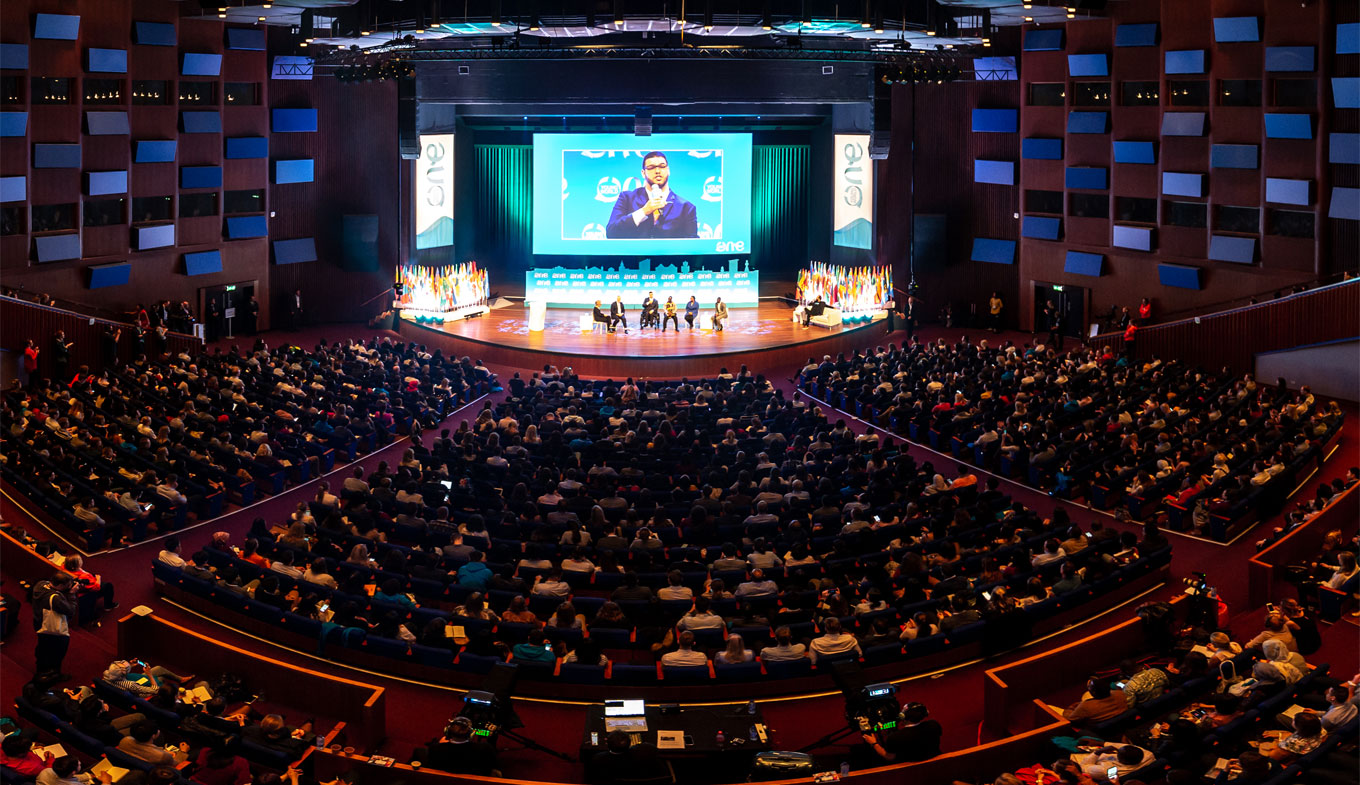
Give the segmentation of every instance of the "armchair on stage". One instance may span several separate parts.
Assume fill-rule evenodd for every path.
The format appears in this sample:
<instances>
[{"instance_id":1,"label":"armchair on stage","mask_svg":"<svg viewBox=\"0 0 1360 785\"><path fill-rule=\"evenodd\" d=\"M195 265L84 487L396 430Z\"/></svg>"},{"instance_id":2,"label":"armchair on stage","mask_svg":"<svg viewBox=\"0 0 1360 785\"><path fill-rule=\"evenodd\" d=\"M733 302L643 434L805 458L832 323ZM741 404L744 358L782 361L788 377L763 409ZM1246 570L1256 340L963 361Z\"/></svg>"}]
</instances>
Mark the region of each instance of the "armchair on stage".
<instances>
[{"instance_id":1,"label":"armchair on stage","mask_svg":"<svg viewBox=\"0 0 1360 785\"><path fill-rule=\"evenodd\" d=\"M894 308L891 266L849 267L813 262L799 273L797 287L798 305L791 316L794 321L830 329L848 323L877 321L886 318L889 309Z\"/></svg>"}]
</instances>

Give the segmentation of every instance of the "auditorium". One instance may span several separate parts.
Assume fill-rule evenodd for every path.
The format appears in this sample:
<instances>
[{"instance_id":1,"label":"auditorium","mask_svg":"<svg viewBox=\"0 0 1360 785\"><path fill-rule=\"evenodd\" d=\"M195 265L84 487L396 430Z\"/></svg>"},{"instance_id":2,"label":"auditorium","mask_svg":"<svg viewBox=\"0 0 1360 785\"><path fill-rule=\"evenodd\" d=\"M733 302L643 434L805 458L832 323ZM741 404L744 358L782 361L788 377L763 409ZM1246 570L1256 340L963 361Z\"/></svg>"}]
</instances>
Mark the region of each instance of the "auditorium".
<instances>
[{"instance_id":1,"label":"auditorium","mask_svg":"<svg viewBox=\"0 0 1360 785\"><path fill-rule=\"evenodd\" d=\"M795 785L1356 785L1360 756L1360 0L5 0L0 5L0 781L7 785Z\"/></svg>"}]
</instances>

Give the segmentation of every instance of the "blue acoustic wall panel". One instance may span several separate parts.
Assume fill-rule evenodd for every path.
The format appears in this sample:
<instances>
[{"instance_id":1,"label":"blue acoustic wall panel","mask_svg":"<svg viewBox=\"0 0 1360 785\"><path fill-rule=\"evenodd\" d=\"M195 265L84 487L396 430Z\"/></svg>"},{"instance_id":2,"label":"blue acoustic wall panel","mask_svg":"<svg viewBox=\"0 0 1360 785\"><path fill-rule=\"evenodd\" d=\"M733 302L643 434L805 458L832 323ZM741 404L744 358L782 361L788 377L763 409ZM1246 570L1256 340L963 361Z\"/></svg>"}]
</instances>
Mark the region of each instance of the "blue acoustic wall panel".
<instances>
[{"instance_id":1,"label":"blue acoustic wall panel","mask_svg":"<svg viewBox=\"0 0 1360 785\"><path fill-rule=\"evenodd\" d=\"M91 135L130 135L130 129L128 113L124 111L88 111L85 113L87 132Z\"/></svg>"},{"instance_id":2,"label":"blue acoustic wall panel","mask_svg":"<svg viewBox=\"0 0 1360 785\"><path fill-rule=\"evenodd\" d=\"M181 111L183 133L221 133L220 113L216 111Z\"/></svg>"},{"instance_id":3,"label":"blue acoustic wall panel","mask_svg":"<svg viewBox=\"0 0 1360 785\"><path fill-rule=\"evenodd\" d=\"M1021 235L1026 238L1048 240L1058 240L1061 232L1061 219L1057 218L1027 215L1023 217Z\"/></svg>"},{"instance_id":4,"label":"blue acoustic wall panel","mask_svg":"<svg viewBox=\"0 0 1360 785\"><path fill-rule=\"evenodd\" d=\"M0 69L13 70L26 70L28 66L28 45L13 43L0 43Z\"/></svg>"},{"instance_id":5,"label":"blue acoustic wall panel","mask_svg":"<svg viewBox=\"0 0 1360 785\"><path fill-rule=\"evenodd\" d=\"M1267 138L1302 139L1313 139L1311 114L1283 113L1267 113L1264 115Z\"/></svg>"},{"instance_id":6,"label":"blue acoustic wall panel","mask_svg":"<svg viewBox=\"0 0 1360 785\"><path fill-rule=\"evenodd\" d=\"M222 167L218 166L183 166L181 170L180 187L184 189L220 188L223 182Z\"/></svg>"},{"instance_id":7,"label":"blue acoustic wall panel","mask_svg":"<svg viewBox=\"0 0 1360 785\"><path fill-rule=\"evenodd\" d=\"M26 176L13 176L9 177L0 177L0 202L5 202L24 201L27 197L26 180Z\"/></svg>"},{"instance_id":8,"label":"blue acoustic wall panel","mask_svg":"<svg viewBox=\"0 0 1360 785\"><path fill-rule=\"evenodd\" d=\"M315 261L317 257L315 247L314 238L307 237L288 240L274 240L273 245L276 264L288 264Z\"/></svg>"},{"instance_id":9,"label":"blue acoustic wall panel","mask_svg":"<svg viewBox=\"0 0 1360 785\"><path fill-rule=\"evenodd\" d=\"M87 172L87 194L92 196L99 195L122 194L128 192L128 172L124 170L116 170L112 171L95 171Z\"/></svg>"},{"instance_id":10,"label":"blue acoustic wall panel","mask_svg":"<svg viewBox=\"0 0 1360 785\"><path fill-rule=\"evenodd\" d=\"M1023 51L1058 51L1064 48L1064 31L1061 27L1044 29L1032 28L1026 30L1023 42Z\"/></svg>"},{"instance_id":11,"label":"blue acoustic wall panel","mask_svg":"<svg viewBox=\"0 0 1360 785\"><path fill-rule=\"evenodd\" d=\"M975 261L1002 264L1014 264L1016 241L974 237L970 260Z\"/></svg>"},{"instance_id":12,"label":"blue acoustic wall panel","mask_svg":"<svg viewBox=\"0 0 1360 785\"><path fill-rule=\"evenodd\" d=\"M220 76L222 55L207 53L184 53L181 68L181 74L185 76Z\"/></svg>"},{"instance_id":13,"label":"blue acoustic wall panel","mask_svg":"<svg viewBox=\"0 0 1360 785\"><path fill-rule=\"evenodd\" d=\"M1212 260L1249 264L1255 261L1256 238L1213 234L1211 240L1208 257Z\"/></svg>"},{"instance_id":14,"label":"blue acoustic wall panel","mask_svg":"<svg viewBox=\"0 0 1360 785\"><path fill-rule=\"evenodd\" d=\"M1360 188L1333 187L1328 214L1328 218L1335 219L1360 220Z\"/></svg>"},{"instance_id":15,"label":"blue acoustic wall panel","mask_svg":"<svg viewBox=\"0 0 1360 785\"><path fill-rule=\"evenodd\" d=\"M1350 77L1331 77L1334 105L1338 108L1360 108L1360 78Z\"/></svg>"},{"instance_id":16,"label":"blue acoustic wall panel","mask_svg":"<svg viewBox=\"0 0 1360 785\"><path fill-rule=\"evenodd\" d=\"M1079 77L1109 76L1108 54L1068 54L1068 64L1069 76Z\"/></svg>"},{"instance_id":17,"label":"blue acoustic wall panel","mask_svg":"<svg viewBox=\"0 0 1360 785\"><path fill-rule=\"evenodd\" d=\"M81 242L79 233L39 236L34 238L36 258L39 263L43 263L75 259L79 259L81 255Z\"/></svg>"},{"instance_id":18,"label":"blue acoustic wall panel","mask_svg":"<svg viewBox=\"0 0 1360 785\"><path fill-rule=\"evenodd\" d=\"M277 133L294 132L317 132L317 110L309 108L277 108L272 110L272 130Z\"/></svg>"},{"instance_id":19,"label":"blue acoustic wall panel","mask_svg":"<svg viewBox=\"0 0 1360 785\"><path fill-rule=\"evenodd\" d=\"M1065 258L1064 273L1096 277L1103 275L1103 265L1104 255L1068 250Z\"/></svg>"},{"instance_id":20,"label":"blue acoustic wall panel","mask_svg":"<svg viewBox=\"0 0 1360 785\"><path fill-rule=\"evenodd\" d=\"M0 112L0 137L22 137L26 135L28 116L27 112Z\"/></svg>"},{"instance_id":21,"label":"blue acoustic wall panel","mask_svg":"<svg viewBox=\"0 0 1360 785\"><path fill-rule=\"evenodd\" d=\"M1162 193L1166 195L1202 198L1205 190L1203 174L1190 173L1162 172Z\"/></svg>"},{"instance_id":22,"label":"blue acoustic wall panel","mask_svg":"<svg viewBox=\"0 0 1360 785\"><path fill-rule=\"evenodd\" d=\"M1146 227L1137 227L1116 225L1113 227L1112 246L1147 252L1152 251L1152 239L1153 229Z\"/></svg>"},{"instance_id":23,"label":"blue acoustic wall panel","mask_svg":"<svg viewBox=\"0 0 1360 785\"><path fill-rule=\"evenodd\" d=\"M166 46L174 47L177 43L175 25L168 23L146 22L134 22L134 40L136 44L143 45Z\"/></svg>"},{"instance_id":24,"label":"blue acoustic wall panel","mask_svg":"<svg viewBox=\"0 0 1360 785\"><path fill-rule=\"evenodd\" d=\"M1360 164L1360 133L1334 133L1329 134L1329 163L1338 164Z\"/></svg>"},{"instance_id":25,"label":"blue acoustic wall panel","mask_svg":"<svg viewBox=\"0 0 1360 785\"><path fill-rule=\"evenodd\" d=\"M139 140L133 142L134 150L133 163L141 163L173 162L176 157L177 141L149 140Z\"/></svg>"},{"instance_id":26,"label":"blue acoustic wall panel","mask_svg":"<svg viewBox=\"0 0 1360 785\"><path fill-rule=\"evenodd\" d=\"M312 182L314 170L313 159L296 159L294 160L276 160L275 165L275 184L301 183Z\"/></svg>"},{"instance_id":27,"label":"blue acoustic wall panel","mask_svg":"<svg viewBox=\"0 0 1360 785\"><path fill-rule=\"evenodd\" d=\"M222 272L222 258L219 250L184 254L185 269L186 275L192 276Z\"/></svg>"},{"instance_id":28,"label":"blue acoustic wall panel","mask_svg":"<svg viewBox=\"0 0 1360 785\"><path fill-rule=\"evenodd\" d=\"M87 71L93 72L122 73L127 73L127 49L112 49L90 48L87 53Z\"/></svg>"},{"instance_id":29,"label":"blue acoustic wall panel","mask_svg":"<svg viewBox=\"0 0 1360 785\"><path fill-rule=\"evenodd\" d=\"M33 168L81 168L81 146L77 144L34 144Z\"/></svg>"},{"instance_id":30,"label":"blue acoustic wall panel","mask_svg":"<svg viewBox=\"0 0 1360 785\"><path fill-rule=\"evenodd\" d=\"M78 39L80 17L76 15L69 15L38 13L35 17L33 38L37 39L74 40Z\"/></svg>"},{"instance_id":31,"label":"blue acoustic wall panel","mask_svg":"<svg viewBox=\"0 0 1360 785\"><path fill-rule=\"evenodd\" d=\"M1310 46L1276 46L1265 48L1265 70L1269 72L1310 72L1315 70L1315 48Z\"/></svg>"},{"instance_id":32,"label":"blue acoustic wall panel","mask_svg":"<svg viewBox=\"0 0 1360 785\"><path fill-rule=\"evenodd\" d=\"M1009 185L1015 185L1015 163L1008 161L998 161L979 159L975 159L974 182L979 183Z\"/></svg>"},{"instance_id":33,"label":"blue acoustic wall panel","mask_svg":"<svg viewBox=\"0 0 1360 785\"><path fill-rule=\"evenodd\" d=\"M264 137L230 137L225 140L225 159L262 159L268 156L268 140Z\"/></svg>"},{"instance_id":34,"label":"blue acoustic wall panel","mask_svg":"<svg viewBox=\"0 0 1360 785\"><path fill-rule=\"evenodd\" d=\"M226 48L232 50L264 51L266 47L266 40L265 31L261 30L238 28L227 28L226 33Z\"/></svg>"},{"instance_id":35,"label":"blue acoustic wall panel","mask_svg":"<svg viewBox=\"0 0 1360 785\"><path fill-rule=\"evenodd\" d=\"M1199 268L1170 264L1158 264L1158 271L1159 281L1161 285L1179 288L1198 290L1202 288L1201 283L1201 272Z\"/></svg>"},{"instance_id":36,"label":"blue acoustic wall panel","mask_svg":"<svg viewBox=\"0 0 1360 785\"><path fill-rule=\"evenodd\" d=\"M1222 144L1213 144L1211 148L1211 167L1216 168L1245 169L1258 169L1259 152L1257 145Z\"/></svg>"},{"instance_id":37,"label":"blue acoustic wall panel","mask_svg":"<svg viewBox=\"0 0 1360 785\"><path fill-rule=\"evenodd\" d=\"M1205 73L1206 67L1205 63L1206 57L1206 50L1181 50L1165 52L1165 74L1200 74Z\"/></svg>"},{"instance_id":38,"label":"blue acoustic wall panel","mask_svg":"<svg viewBox=\"0 0 1360 785\"><path fill-rule=\"evenodd\" d=\"M1040 160L1063 160L1063 139L1057 139L1033 137L1022 139L1021 159Z\"/></svg>"},{"instance_id":39,"label":"blue acoustic wall panel","mask_svg":"<svg viewBox=\"0 0 1360 785\"><path fill-rule=\"evenodd\" d=\"M144 250L163 247L173 246L175 242L175 224L168 224L149 226L133 226L132 231L132 247L136 250Z\"/></svg>"},{"instance_id":40,"label":"blue acoustic wall panel","mask_svg":"<svg viewBox=\"0 0 1360 785\"><path fill-rule=\"evenodd\" d=\"M1272 203L1305 206L1311 205L1311 189L1312 181L1276 178L1266 178L1266 201Z\"/></svg>"},{"instance_id":41,"label":"blue acoustic wall panel","mask_svg":"<svg viewBox=\"0 0 1360 785\"><path fill-rule=\"evenodd\" d=\"M1260 29L1259 18L1252 16L1243 17L1223 17L1214 19L1215 41L1220 43L1227 42L1256 42L1260 40Z\"/></svg>"},{"instance_id":42,"label":"blue acoustic wall panel","mask_svg":"<svg viewBox=\"0 0 1360 785\"><path fill-rule=\"evenodd\" d=\"M89 288L95 289L121 285L125 285L130 282L131 263L121 262L112 264L96 265L88 268L90 273Z\"/></svg>"},{"instance_id":43,"label":"blue acoustic wall panel","mask_svg":"<svg viewBox=\"0 0 1360 785\"><path fill-rule=\"evenodd\" d=\"M1206 112L1163 112L1161 132L1163 136L1199 137L1204 136L1205 130Z\"/></svg>"},{"instance_id":44,"label":"blue acoustic wall panel","mask_svg":"<svg viewBox=\"0 0 1360 785\"><path fill-rule=\"evenodd\" d=\"M1065 187L1069 189L1102 190L1108 188L1108 169L1098 167L1067 167L1065 173Z\"/></svg>"},{"instance_id":45,"label":"blue acoustic wall panel","mask_svg":"<svg viewBox=\"0 0 1360 785\"><path fill-rule=\"evenodd\" d=\"M1114 46L1119 47L1148 47L1157 45L1158 27L1157 23L1146 23L1144 24L1121 24L1117 26Z\"/></svg>"},{"instance_id":46,"label":"blue acoustic wall panel","mask_svg":"<svg viewBox=\"0 0 1360 785\"><path fill-rule=\"evenodd\" d=\"M1360 54L1360 23L1337 24L1336 47L1336 54Z\"/></svg>"},{"instance_id":47,"label":"blue acoustic wall panel","mask_svg":"<svg viewBox=\"0 0 1360 785\"><path fill-rule=\"evenodd\" d=\"M267 236L267 218L263 215L227 217L226 221L226 235L228 239L240 239L262 237Z\"/></svg>"},{"instance_id":48,"label":"blue acoustic wall panel","mask_svg":"<svg viewBox=\"0 0 1360 785\"><path fill-rule=\"evenodd\" d=\"M1018 129L1018 109L972 109L972 132L998 133L1015 133Z\"/></svg>"},{"instance_id":49,"label":"blue acoustic wall panel","mask_svg":"<svg viewBox=\"0 0 1360 785\"><path fill-rule=\"evenodd\" d=\"M1108 113L1092 111L1073 111L1068 113L1067 134L1103 134L1108 132Z\"/></svg>"},{"instance_id":50,"label":"blue acoustic wall panel","mask_svg":"<svg viewBox=\"0 0 1360 785\"><path fill-rule=\"evenodd\" d=\"M1113 154L1115 163L1134 164L1157 164L1155 143L1144 141L1114 141L1113 146Z\"/></svg>"}]
</instances>

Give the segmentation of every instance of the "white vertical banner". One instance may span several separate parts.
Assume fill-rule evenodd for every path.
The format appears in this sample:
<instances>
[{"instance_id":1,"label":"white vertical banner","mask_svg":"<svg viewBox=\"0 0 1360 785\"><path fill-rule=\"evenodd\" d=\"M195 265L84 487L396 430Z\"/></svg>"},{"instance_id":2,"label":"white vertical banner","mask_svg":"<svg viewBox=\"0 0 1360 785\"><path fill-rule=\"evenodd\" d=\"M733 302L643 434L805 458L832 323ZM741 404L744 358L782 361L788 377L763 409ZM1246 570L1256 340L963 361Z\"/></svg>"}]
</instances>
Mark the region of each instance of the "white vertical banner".
<instances>
[{"instance_id":1,"label":"white vertical banner","mask_svg":"<svg viewBox=\"0 0 1360 785\"><path fill-rule=\"evenodd\" d=\"M415 212L416 250L454 245L454 134L430 134L419 136L420 150L415 180Z\"/></svg>"},{"instance_id":2,"label":"white vertical banner","mask_svg":"<svg viewBox=\"0 0 1360 785\"><path fill-rule=\"evenodd\" d=\"M833 226L833 243L837 246L869 250L873 248L873 164L868 155L870 136L866 134L835 134L834 139L835 184Z\"/></svg>"}]
</instances>

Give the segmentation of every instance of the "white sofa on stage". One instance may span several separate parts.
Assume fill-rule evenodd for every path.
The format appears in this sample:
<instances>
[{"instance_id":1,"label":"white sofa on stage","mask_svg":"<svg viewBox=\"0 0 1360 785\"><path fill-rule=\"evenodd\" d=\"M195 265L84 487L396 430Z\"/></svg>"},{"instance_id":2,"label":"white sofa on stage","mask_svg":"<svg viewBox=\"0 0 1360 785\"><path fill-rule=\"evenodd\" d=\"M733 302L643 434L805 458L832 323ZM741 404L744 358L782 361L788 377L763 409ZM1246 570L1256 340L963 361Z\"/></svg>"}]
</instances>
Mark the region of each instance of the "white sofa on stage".
<instances>
[{"instance_id":1,"label":"white sofa on stage","mask_svg":"<svg viewBox=\"0 0 1360 785\"><path fill-rule=\"evenodd\" d=\"M811 318L810 323L812 325L830 329L841 325L842 321L841 311L827 306L820 315Z\"/></svg>"}]
</instances>

